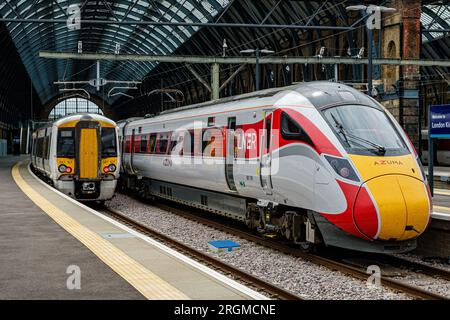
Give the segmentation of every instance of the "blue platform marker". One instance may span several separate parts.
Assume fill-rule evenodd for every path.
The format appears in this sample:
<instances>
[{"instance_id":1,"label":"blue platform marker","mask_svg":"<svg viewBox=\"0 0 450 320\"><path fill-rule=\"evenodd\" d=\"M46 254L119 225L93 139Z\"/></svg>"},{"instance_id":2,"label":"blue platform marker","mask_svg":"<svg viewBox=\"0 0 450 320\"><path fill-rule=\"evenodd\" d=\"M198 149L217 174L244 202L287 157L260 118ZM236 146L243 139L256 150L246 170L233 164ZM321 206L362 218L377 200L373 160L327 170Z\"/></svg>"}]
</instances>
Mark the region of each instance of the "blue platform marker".
<instances>
[{"instance_id":1,"label":"blue platform marker","mask_svg":"<svg viewBox=\"0 0 450 320\"><path fill-rule=\"evenodd\" d=\"M233 241L229 240L215 240L217 241L212 241L208 242L208 245L211 251L218 253L223 252L229 252L240 249L241 245Z\"/></svg>"}]
</instances>

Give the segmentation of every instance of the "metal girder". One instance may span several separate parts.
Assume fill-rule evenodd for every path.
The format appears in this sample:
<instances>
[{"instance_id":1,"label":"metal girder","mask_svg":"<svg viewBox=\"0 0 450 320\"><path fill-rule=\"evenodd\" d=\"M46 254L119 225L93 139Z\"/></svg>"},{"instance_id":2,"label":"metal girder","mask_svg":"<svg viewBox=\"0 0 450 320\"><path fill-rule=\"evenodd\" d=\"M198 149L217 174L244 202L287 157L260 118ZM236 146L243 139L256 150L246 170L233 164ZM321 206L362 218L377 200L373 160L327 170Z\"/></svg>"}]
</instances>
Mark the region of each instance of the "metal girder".
<instances>
[{"instance_id":1,"label":"metal girder","mask_svg":"<svg viewBox=\"0 0 450 320\"><path fill-rule=\"evenodd\" d=\"M215 100L219 99L220 95L220 65L217 63L213 63L211 69L211 100Z\"/></svg>"},{"instance_id":2,"label":"metal girder","mask_svg":"<svg viewBox=\"0 0 450 320\"><path fill-rule=\"evenodd\" d=\"M292 29L313 30L317 29L324 30L337 30L344 31L354 29L354 27L317 25L317 26L308 25L284 24L258 24L236 23L217 23L195 22L181 22L161 21L123 20L119 21L107 20L81 20L80 23L86 25L130 25L161 26L184 27L201 27L224 28L245 28L268 29ZM54 24L67 24L67 19L58 19L30 18L26 19L20 18L0 18L0 22L11 23L36 23L41 24L45 23Z\"/></svg>"},{"instance_id":3,"label":"metal girder","mask_svg":"<svg viewBox=\"0 0 450 320\"><path fill-rule=\"evenodd\" d=\"M204 85L209 92L212 92L211 86L198 74L192 66L188 65L186 65L186 67L197 79L198 80Z\"/></svg>"},{"instance_id":4,"label":"metal girder","mask_svg":"<svg viewBox=\"0 0 450 320\"><path fill-rule=\"evenodd\" d=\"M111 54L95 53L82 53L82 54L67 52L56 52L42 51L38 54L40 58L55 59L93 60L126 61L132 61L147 62L151 61L158 62L178 63L201 64L256 64L256 57L249 57L229 56L223 57L201 56L154 55ZM335 57L326 57L320 58L316 57L294 56L264 56L259 59L259 64L349 64L353 65L364 64L368 64L368 59L345 58ZM373 65L399 65L404 66L409 65L450 67L450 60L418 59L390 59L378 58L373 60Z\"/></svg>"},{"instance_id":5,"label":"metal girder","mask_svg":"<svg viewBox=\"0 0 450 320\"><path fill-rule=\"evenodd\" d=\"M239 67L239 68L234 71L232 75L230 75L230 77L224 81L224 83L220 86L219 91L222 91L228 84L230 82L247 66L244 64Z\"/></svg>"}]
</instances>

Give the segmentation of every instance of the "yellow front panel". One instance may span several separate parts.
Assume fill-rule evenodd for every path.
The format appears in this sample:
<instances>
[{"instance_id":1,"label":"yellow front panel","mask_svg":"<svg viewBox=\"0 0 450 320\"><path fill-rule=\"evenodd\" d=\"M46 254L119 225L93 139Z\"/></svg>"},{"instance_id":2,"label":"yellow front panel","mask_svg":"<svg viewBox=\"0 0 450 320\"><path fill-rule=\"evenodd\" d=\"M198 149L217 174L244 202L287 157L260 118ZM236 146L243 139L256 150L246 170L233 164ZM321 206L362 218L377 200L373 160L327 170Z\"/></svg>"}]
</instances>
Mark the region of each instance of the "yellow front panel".
<instances>
[{"instance_id":1,"label":"yellow front panel","mask_svg":"<svg viewBox=\"0 0 450 320\"><path fill-rule=\"evenodd\" d=\"M375 156L349 155L350 158L365 182L375 177L388 174L402 174L412 176L422 181L420 170L413 156L409 154L410 155L398 156L388 156L384 157Z\"/></svg>"},{"instance_id":2,"label":"yellow front panel","mask_svg":"<svg viewBox=\"0 0 450 320\"><path fill-rule=\"evenodd\" d=\"M79 162L80 166L79 170L81 179L98 178L98 150L97 129L81 129L79 155Z\"/></svg>"},{"instance_id":3,"label":"yellow front panel","mask_svg":"<svg viewBox=\"0 0 450 320\"><path fill-rule=\"evenodd\" d=\"M367 185L378 207L381 221L381 229L377 239L384 240L389 240L394 238L398 240L404 235L407 218L406 206L400 186L397 180L397 176L391 175L370 180L366 185Z\"/></svg>"},{"instance_id":4,"label":"yellow front panel","mask_svg":"<svg viewBox=\"0 0 450 320\"><path fill-rule=\"evenodd\" d=\"M404 197L407 208L407 226L411 226L415 229L406 231L402 239L404 240L415 237L425 231L429 218L429 202L426 188L422 182L403 176L397 176Z\"/></svg>"},{"instance_id":5,"label":"yellow front panel","mask_svg":"<svg viewBox=\"0 0 450 320\"><path fill-rule=\"evenodd\" d=\"M76 126L80 121L78 118L77 120L75 120L67 121L59 125L59 128L71 128ZM93 120L99 123L102 127L111 128L115 128L115 125L105 121L97 120Z\"/></svg>"}]
</instances>

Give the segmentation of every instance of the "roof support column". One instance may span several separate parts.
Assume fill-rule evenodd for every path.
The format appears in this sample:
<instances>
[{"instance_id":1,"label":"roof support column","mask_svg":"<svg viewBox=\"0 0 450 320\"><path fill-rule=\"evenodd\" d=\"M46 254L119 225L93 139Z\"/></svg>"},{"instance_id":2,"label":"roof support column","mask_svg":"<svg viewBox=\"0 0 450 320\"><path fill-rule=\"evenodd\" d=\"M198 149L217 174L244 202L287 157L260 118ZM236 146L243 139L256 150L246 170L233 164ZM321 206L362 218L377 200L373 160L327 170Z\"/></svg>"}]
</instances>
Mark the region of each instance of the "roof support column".
<instances>
[{"instance_id":1,"label":"roof support column","mask_svg":"<svg viewBox=\"0 0 450 320\"><path fill-rule=\"evenodd\" d=\"M215 100L219 99L220 95L220 66L218 63L214 63L211 67L211 100Z\"/></svg>"},{"instance_id":2,"label":"roof support column","mask_svg":"<svg viewBox=\"0 0 450 320\"><path fill-rule=\"evenodd\" d=\"M402 66L402 70L403 80L401 84L400 105L400 123L403 127L416 147L417 148L419 144L420 128L419 108L420 102L419 94L420 82L420 65L414 66ZM403 27L402 34L402 59L409 59L420 58L421 42L421 26L420 22L421 14L421 0L403 0L402 12L402 23Z\"/></svg>"}]
</instances>

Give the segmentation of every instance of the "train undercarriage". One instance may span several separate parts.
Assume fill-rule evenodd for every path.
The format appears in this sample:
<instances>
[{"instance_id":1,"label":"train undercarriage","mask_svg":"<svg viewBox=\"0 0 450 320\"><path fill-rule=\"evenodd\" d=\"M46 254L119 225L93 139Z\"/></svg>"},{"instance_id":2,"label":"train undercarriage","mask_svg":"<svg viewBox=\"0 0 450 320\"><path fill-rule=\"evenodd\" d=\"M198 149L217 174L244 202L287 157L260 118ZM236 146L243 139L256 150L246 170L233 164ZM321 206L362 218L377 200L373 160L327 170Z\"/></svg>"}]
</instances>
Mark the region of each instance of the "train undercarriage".
<instances>
[{"instance_id":1,"label":"train undercarriage","mask_svg":"<svg viewBox=\"0 0 450 320\"><path fill-rule=\"evenodd\" d=\"M416 238L404 241L389 241L365 240L349 234L335 226L320 214L316 212L299 208L294 208L268 201L241 197L162 181L145 178L138 179L136 176L128 175L122 173L119 182L119 190L131 190L143 199L161 198L230 218L244 223L248 228L256 231L268 238L286 240L295 244L306 251L312 251L325 246L338 247L352 250L379 253L399 253L411 251L416 248L417 244Z\"/></svg>"},{"instance_id":2,"label":"train undercarriage","mask_svg":"<svg viewBox=\"0 0 450 320\"><path fill-rule=\"evenodd\" d=\"M266 237L271 238L285 239L298 245L305 250L310 251L318 245L323 243L320 233L316 226L313 214L305 210L285 206L277 203L230 195L157 180L153 180L145 178L139 179L134 176L128 175L122 173L119 182L119 191L131 190L143 199L161 198L230 218L241 221L250 229L255 230Z\"/></svg>"}]
</instances>

